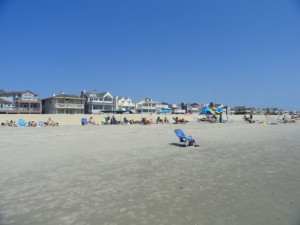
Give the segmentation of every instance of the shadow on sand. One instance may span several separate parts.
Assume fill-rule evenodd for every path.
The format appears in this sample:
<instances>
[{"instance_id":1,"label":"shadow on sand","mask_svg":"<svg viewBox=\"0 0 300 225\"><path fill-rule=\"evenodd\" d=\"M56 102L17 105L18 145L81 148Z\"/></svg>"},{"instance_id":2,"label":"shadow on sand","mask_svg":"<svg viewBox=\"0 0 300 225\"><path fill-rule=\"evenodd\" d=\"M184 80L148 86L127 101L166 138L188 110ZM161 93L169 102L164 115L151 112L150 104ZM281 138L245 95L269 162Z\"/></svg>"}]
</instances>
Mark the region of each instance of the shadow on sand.
<instances>
[{"instance_id":1,"label":"shadow on sand","mask_svg":"<svg viewBox=\"0 0 300 225\"><path fill-rule=\"evenodd\" d=\"M170 143L168 144L170 145L182 148L195 147L201 147L199 145L189 146L187 146L184 144Z\"/></svg>"}]
</instances>

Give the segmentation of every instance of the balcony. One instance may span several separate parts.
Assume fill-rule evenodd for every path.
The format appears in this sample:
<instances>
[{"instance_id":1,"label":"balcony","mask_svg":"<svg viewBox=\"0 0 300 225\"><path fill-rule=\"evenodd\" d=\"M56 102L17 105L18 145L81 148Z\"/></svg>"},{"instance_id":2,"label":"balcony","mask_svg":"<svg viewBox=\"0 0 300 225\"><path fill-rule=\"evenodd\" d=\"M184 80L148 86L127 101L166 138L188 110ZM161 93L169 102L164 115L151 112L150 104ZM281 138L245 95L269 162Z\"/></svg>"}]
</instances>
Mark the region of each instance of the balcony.
<instances>
[{"instance_id":1,"label":"balcony","mask_svg":"<svg viewBox=\"0 0 300 225\"><path fill-rule=\"evenodd\" d=\"M102 103L109 104L113 104L113 100L88 100L88 104L94 104L94 103L96 104L99 103L97 104Z\"/></svg>"},{"instance_id":2,"label":"balcony","mask_svg":"<svg viewBox=\"0 0 300 225\"><path fill-rule=\"evenodd\" d=\"M55 103L55 106L53 106L57 109L84 109L84 104L68 103Z\"/></svg>"},{"instance_id":3,"label":"balcony","mask_svg":"<svg viewBox=\"0 0 300 225\"><path fill-rule=\"evenodd\" d=\"M157 109L156 106L137 106L137 108L135 109L140 110L156 110Z\"/></svg>"}]
</instances>

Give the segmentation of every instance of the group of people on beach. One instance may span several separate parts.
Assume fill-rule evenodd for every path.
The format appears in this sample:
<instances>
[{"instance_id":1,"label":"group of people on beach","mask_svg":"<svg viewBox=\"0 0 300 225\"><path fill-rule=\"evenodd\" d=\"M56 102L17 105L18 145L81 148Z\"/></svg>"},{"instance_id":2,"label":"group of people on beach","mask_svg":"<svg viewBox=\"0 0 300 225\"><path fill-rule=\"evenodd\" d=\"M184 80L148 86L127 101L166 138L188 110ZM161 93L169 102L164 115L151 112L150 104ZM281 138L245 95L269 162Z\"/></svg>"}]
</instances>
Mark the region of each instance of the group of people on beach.
<instances>
[{"instance_id":1,"label":"group of people on beach","mask_svg":"<svg viewBox=\"0 0 300 225\"><path fill-rule=\"evenodd\" d=\"M58 126L59 124L58 122L54 122L50 117L46 120L48 121L40 121L30 120L27 122L23 119L19 119L18 124L16 121L12 120L4 122L1 123L1 126L18 127L41 127L54 126Z\"/></svg>"},{"instance_id":2,"label":"group of people on beach","mask_svg":"<svg viewBox=\"0 0 300 225\"><path fill-rule=\"evenodd\" d=\"M274 118L271 118L266 115L265 114L266 120L267 121L262 121L254 120L253 117L253 113L251 112L248 118L245 114L243 118L245 122L252 123L259 122L257 123L263 124L268 123L273 125L278 123L276 122L282 123L295 123L296 121L296 120L293 116L289 116L285 114L281 117L280 117L276 119L278 120L274 121ZM268 121L270 122L265 122Z\"/></svg>"},{"instance_id":3,"label":"group of people on beach","mask_svg":"<svg viewBox=\"0 0 300 225\"><path fill-rule=\"evenodd\" d=\"M8 126L12 127L16 127L19 125L15 122L17 121L9 120L11 121L6 120L6 122L2 122L1 125L2 126Z\"/></svg>"},{"instance_id":4,"label":"group of people on beach","mask_svg":"<svg viewBox=\"0 0 300 225\"><path fill-rule=\"evenodd\" d=\"M81 120L81 124L84 125L101 125L99 124L106 125L126 124L141 124L145 125L156 124L166 124L170 123L169 119L165 116L163 119L159 116L154 120L143 117L139 120L130 119L132 120L130 120L125 117L123 119L119 120L118 121L114 115L111 116L108 116L103 118L100 123L96 123L92 116L91 116L88 121L87 118L82 118ZM173 117L174 123L175 124L185 123L189 122L189 121L183 118L175 117Z\"/></svg>"},{"instance_id":5,"label":"group of people on beach","mask_svg":"<svg viewBox=\"0 0 300 225\"><path fill-rule=\"evenodd\" d=\"M201 122L217 123L220 122L218 123L222 123L226 122L226 120L228 119L224 120L223 115L221 112L219 115L214 114L210 115L206 115L201 118L197 117L198 118L194 117L194 118L196 121Z\"/></svg>"}]
</instances>

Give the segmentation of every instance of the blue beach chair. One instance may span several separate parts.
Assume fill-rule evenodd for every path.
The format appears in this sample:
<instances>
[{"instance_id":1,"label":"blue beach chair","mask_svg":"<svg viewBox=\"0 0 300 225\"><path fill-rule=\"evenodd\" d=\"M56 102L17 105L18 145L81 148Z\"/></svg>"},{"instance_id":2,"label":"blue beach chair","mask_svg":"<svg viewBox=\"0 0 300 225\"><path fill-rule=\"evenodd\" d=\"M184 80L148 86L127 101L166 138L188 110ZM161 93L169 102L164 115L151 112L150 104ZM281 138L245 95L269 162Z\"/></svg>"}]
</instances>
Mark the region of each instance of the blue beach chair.
<instances>
[{"instance_id":1,"label":"blue beach chair","mask_svg":"<svg viewBox=\"0 0 300 225\"><path fill-rule=\"evenodd\" d=\"M180 129L175 129L174 131L178 138L179 138L179 142L176 144L180 144L178 143L182 142L186 145L184 146L193 146L195 143L195 141L193 137L191 136L186 136L182 130Z\"/></svg>"},{"instance_id":2,"label":"blue beach chair","mask_svg":"<svg viewBox=\"0 0 300 225\"><path fill-rule=\"evenodd\" d=\"M84 125L88 124L87 118L82 118L81 120L81 124Z\"/></svg>"}]
</instances>

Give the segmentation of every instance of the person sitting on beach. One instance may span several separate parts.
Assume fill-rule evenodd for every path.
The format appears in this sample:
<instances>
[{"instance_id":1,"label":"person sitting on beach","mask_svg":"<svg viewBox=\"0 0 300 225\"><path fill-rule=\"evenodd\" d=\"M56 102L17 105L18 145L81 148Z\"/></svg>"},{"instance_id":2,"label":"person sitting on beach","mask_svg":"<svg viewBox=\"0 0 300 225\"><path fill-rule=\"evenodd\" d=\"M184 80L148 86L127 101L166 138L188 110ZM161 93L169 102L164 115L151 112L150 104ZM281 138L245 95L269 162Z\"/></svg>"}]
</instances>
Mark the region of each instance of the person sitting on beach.
<instances>
[{"instance_id":1,"label":"person sitting on beach","mask_svg":"<svg viewBox=\"0 0 300 225\"><path fill-rule=\"evenodd\" d=\"M158 116L156 120L156 124L161 123L163 123L163 120Z\"/></svg>"},{"instance_id":2,"label":"person sitting on beach","mask_svg":"<svg viewBox=\"0 0 300 225\"><path fill-rule=\"evenodd\" d=\"M18 126L16 122L17 121L12 121L11 119L11 124L13 127L17 127Z\"/></svg>"},{"instance_id":3,"label":"person sitting on beach","mask_svg":"<svg viewBox=\"0 0 300 225\"><path fill-rule=\"evenodd\" d=\"M54 124L52 123L54 123L50 117L49 117L47 121L46 120L46 125L50 125L50 126Z\"/></svg>"},{"instance_id":4,"label":"person sitting on beach","mask_svg":"<svg viewBox=\"0 0 300 225\"><path fill-rule=\"evenodd\" d=\"M89 120L89 124L93 125L97 125L93 119L93 117L90 117Z\"/></svg>"},{"instance_id":5,"label":"person sitting on beach","mask_svg":"<svg viewBox=\"0 0 300 225\"><path fill-rule=\"evenodd\" d=\"M179 118L177 117L173 117L174 123L174 124L178 124L179 122Z\"/></svg>"},{"instance_id":6,"label":"person sitting on beach","mask_svg":"<svg viewBox=\"0 0 300 225\"><path fill-rule=\"evenodd\" d=\"M141 123L145 125L150 125L151 123L151 121L146 119L147 118L142 118Z\"/></svg>"},{"instance_id":7,"label":"person sitting on beach","mask_svg":"<svg viewBox=\"0 0 300 225\"><path fill-rule=\"evenodd\" d=\"M285 114L282 119L283 122L286 123L292 123L296 122L296 120L291 118L290 120Z\"/></svg>"},{"instance_id":8,"label":"person sitting on beach","mask_svg":"<svg viewBox=\"0 0 300 225\"><path fill-rule=\"evenodd\" d=\"M117 124L117 121L115 117L114 116L113 114L110 120L110 123L113 124Z\"/></svg>"},{"instance_id":9,"label":"person sitting on beach","mask_svg":"<svg viewBox=\"0 0 300 225\"><path fill-rule=\"evenodd\" d=\"M164 119L164 123L169 123L169 121L165 115Z\"/></svg>"},{"instance_id":10,"label":"person sitting on beach","mask_svg":"<svg viewBox=\"0 0 300 225\"><path fill-rule=\"evenodd\" d=\"M48 126L57 126L60 124L57 122L55 122L49 117L47 121L44 123Z\"/></svg>"},{"instance_id":11,"label":"person sitting on beach","mask_svg":"<svg viewBox=\"0 0 300 225\"><path fill-rule=\"evenodd\" d=\"M129 121L125 116L123 119L123 123L126 124L130 123L129 122Z\"/></svg>"},{"instance_id":12,"label":"person sitting on beach","mask_svg":"<svg viewBox=\"0 0 300 225\"><path fill-rule=\"evenodd\" d=\"M250 114L250 117L246 117L246 116L245 114L243 119L245 120L245 122L254 123L255 123L255 119L254 121L253 118L252 114Z\"/></svg>"},{"instance_id":13,"label":"person sitting on beach","mask_svg":"<svg viewBox=\"0 0 300 225\"><path fill-rule=\"evenodd\" d=\"M181 123L187 123L189 121L187 120L182 117L179 121Z\"/></svg>"}]
</instances>

